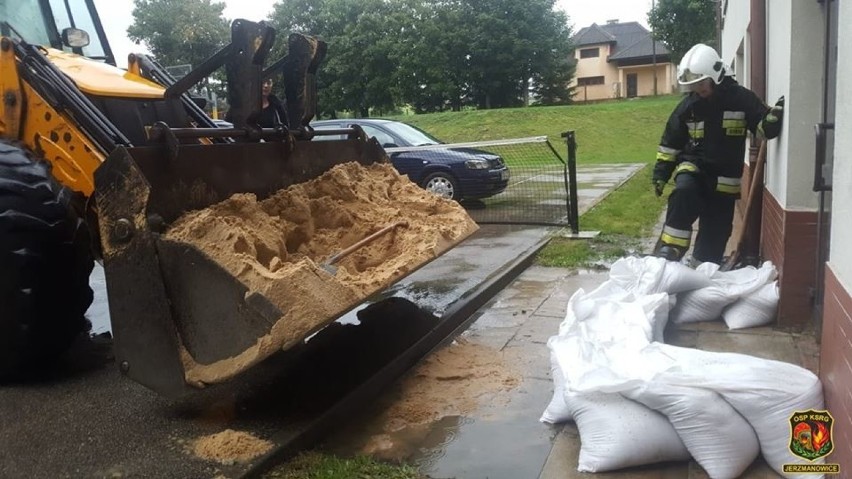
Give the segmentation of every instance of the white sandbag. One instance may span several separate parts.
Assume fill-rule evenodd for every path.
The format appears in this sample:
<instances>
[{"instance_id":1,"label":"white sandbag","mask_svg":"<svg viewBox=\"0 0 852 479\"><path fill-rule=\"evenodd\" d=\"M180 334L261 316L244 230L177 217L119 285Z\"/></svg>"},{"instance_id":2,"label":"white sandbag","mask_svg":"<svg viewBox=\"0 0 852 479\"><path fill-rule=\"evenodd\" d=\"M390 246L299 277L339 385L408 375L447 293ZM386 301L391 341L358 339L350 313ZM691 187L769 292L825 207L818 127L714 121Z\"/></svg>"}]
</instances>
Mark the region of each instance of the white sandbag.
<instances>
[{"instance_id":1,"label":"white sandbag","mask_svg":"<svg viewBox=\"0 0 852 479\"><path fill-rule=\"evenodd\" d=\"M669 385L699 387L717 392L747 420L757 434L762 454L768 465L784 477L815 477L811 475L796 475L783 473L783 464L810 464L805 460L794 455L789 451L790 431L789 417L794 411L819 410L824 409L822 386L817 376L805 369L789 363L764 359L736 353L718 353L655 343L645 349L644 354L671 361L672 367L656 376L655 381Z\"/></svg>"},{"instance_id":2,"label":"white sandbag","mask_svg":"<svg viewBox=\"0 0 852 479\"><path fill-rule=\"evenodd\" d=\"M560 325L558 335L563 336L580 334L611 343L626 341L632 343L637 341L643 346L656 339L660 339L668 317L667 311L669 303L668 295L664 293L649 295L629 293L610 283L611 288L606 289L615 296L610 297L603 294L600 287L588 295L580 287L569 300L566 310L566 317Z\"/></svg>"},{"instance_id":3,"label":"white sandbag","mask_svg":"<svg viewBox=\"0 0 852 479\"><path fill-rule=\"evenodd\" d=\"M749 266L735 270L729 271L717 271L711 278L712 283L724 287L728 294L737 298L753 293L777 278L777 271L772 263L767 261L759 268Z\"/></svg>"},{"instance_id":4,"label":"white sandbag","mask_svg":"<svg viewBox=\"0 0 852 479\"><path fill-rule=\"evenodd\" d=\"M667 261L661 278L658 284L655 292L665 292L669 294L675 294L687 291L691 291L711 285L711 282L707 275L697 271L682 263L671 261Z\"/></svg>"},{"instance_id":5,"label":"white sandbag","mask_svg":"<svg viewBox=\"0 0 852 479\"><path fill-rule=\"evenodd\" d=\"M622 392L624 396L637 401L666 416L692 456L704 469L711 479L732 479L740 476L758 456L759 452L758 438L749 423L729 404L717 393L704 389L663 384L651 380L647 385Z\"/></svg>"},{"instance_id":6,"label":"white sandbag","mask_svg":"<svg viewBox=\"0 0 852 479\"><path fill-rule=\"evenodd\" d=\"M613 369L612 364L620 362L620 358L630 358L656 339L661 338L667 316L664 312L669 303L669 295L662 293L635 297L632 293L625 297L631 301L613 301L605 298L592 300L580 288L569 300L566 317L559 329L559 334L548 339L548 346L555 355L566 379L571 385L583 383L589 388L593 388L592 383L598 379L610 382L615 380L606 376Z\"/></svg>"},{"instance_id":7,"label":"white sandbag","mask_svg":"<svg viewBox=\"0 0 852 479\"><path fill-rule=\"evenodd\" d=\"M696 267L696 271L708 277L708 278L712 278L715 273L719 271L720 265L715 263L709 262L705 262L700 264L700 265Z\"/></svg>"},{"instance_id":8,"label":"white sandbag","mask_svg":"<svg viewBox=\"0 0 852 479\"><path fill-rule=\"evenodd\" d=\"M625 290L640 295L662 293L675 294L680 292L693 290L710 285L709 277L694 270L683 264L654 256L638 257L629 256L619 259L611 266L609 276L611 281Z\"/></svg>"},{"instance_id":9,"label":"white sandbag","mask_svg":"<svg viewBox=\"0 0 852 479\"><path fill-rule=\"evenodd\" d=\"M597 393L583 394L567 393L565 399L579 430L581 442L578 465L578 472L601 472L667 461L681 461L689 459L689 453L673 427L664 416L643 405L617 394Z\"/></svg>"},{"instance_id":10,"label":"white sandbag","mask_svg":"<svg viewBox=\"0 0 852 479\"><path fill-rule=\"evenodd\" d=\"M715 285L696 290L682 293L677 296L677 302L671 313L670 321L677 324L681 324L715 320L720 318L725 307L733 303L737 298L730 295L724 287Z\"/></svg>"},{"instance_id":11,"label":"white sandbag","mask_svg":"<svg viewBox=\"0 0 852 479\"><path fill-rule=\"evenodd\" d=\"M552 424L556 424L567 421L572 420L573 418L567 404L565 402L565 378L561 368L554 352L552 350L550 354L551 364L551 377L553 381L553 395L549 403L540 418L540 422Z\"/></svg>"},{"instance_id":12,"label":"white sandbag","mask_svg":"<svg viewBox=\"0 0 852 479\"><path fill-rule=\"evenodd\" d=\"M619 259L611 265L609 274L610 280L625 290L641 294L646 294L654 292L658 292L657 287L663 274L665 267L667 261L663 258L650 256L644 257L627 256Z\"/></svg>"},{"instance_id":13,"label":"white sandbag","mask_svg":"<svg viewBox=\"0 0 852 479\"><path fill-rule=\"evenodd\" d=\"M724 310L743 297L752 295L777 277L777 271L772 263L767 261L760 268L748 267L730 271L719 271L719 266L712 263L704 263L697 268L697 272L704 276L709 275L711 285L697 290L682 293L678 295L678 304L672 310L671 321L679 324L715 320L721 318Z\"/></svg>"},{"instance_id":14,"label":"white sandbag","mask_svg":"<svg viewBox=\"0 0 852 479\"><path fill-rule=\"evenodd\" d=\"M778 304L780 298L778 289L777 280L765 285L753 293L742 297L722 311L722 317L730 330L757 327L771 323L775 320Z\"/></svg>"}]
</instances>

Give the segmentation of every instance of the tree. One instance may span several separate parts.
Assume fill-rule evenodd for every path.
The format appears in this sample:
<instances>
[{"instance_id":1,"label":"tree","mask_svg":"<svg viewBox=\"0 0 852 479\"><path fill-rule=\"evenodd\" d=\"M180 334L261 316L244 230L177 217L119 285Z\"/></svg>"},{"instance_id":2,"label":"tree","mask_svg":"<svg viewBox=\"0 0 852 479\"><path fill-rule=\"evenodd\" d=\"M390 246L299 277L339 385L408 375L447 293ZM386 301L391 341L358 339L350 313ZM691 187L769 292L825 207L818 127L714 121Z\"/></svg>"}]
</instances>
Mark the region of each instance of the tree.
<instances>
[{"instance_id":1,"label":"tree","mask_svg":"<svg viewBox=\"0 0 852 479\"><path fill-rule=\"evenodd\" d=\"M469 52L469 40L466 34L467 21L464 17L458 1L448 2L419 2L412 5L409 20L400 36L400 42L394 52L393 60L399 65L394 80L397 98L402 102L412 105L416 113L436 112L448 109L458 111L470 100L467 95L470 78Z\"/></svg>"},{"instance_id":2,"label":"tree","mask_svg":"<svg viewBox=\"0 0 852 479\"><path fill-rule=\"evenodd\" d=\"M553 10L556 0L279 0L270 19L282 37L294 31L322 37L328 44L328 53L317 79L320 112L331 115L340 110L348 110L362 116L390 111L399 105L412 105L417 112L457 110L468 104L488 108L524 105L530 90L547 104L568 102L570 95L567 85L572 74L570 33L564 13Z\"/></svg>"},{"instance_id":3,"label":"tree","mask_svg":"<svg viewBox=\"0 0 852 479\"><path fill-rule=\"evenodd\" d=\"M160 64L167 66L189 64L195 67L230 42L229 21L222 16L224 7L224 3L213 3L209 0L134 0L133 23L127 30L130 39L137 42L144 42Z\"/></svg>"},{"instance_id":4,"label":"tree","mask_svg":"<svg viewBox=\"0 0 852 479\"><path fill-rule=\"evenodd\" d=\"M277 29L279 38L285 38L290 32L299 32L320 37L328 43L327 59L318 72L319 112L332 115L339 110L355 111L359 116L369 116L371 108L381 111L390 111L394 106L392 82L394 65L390 60L391 52L397 43L399 27L396 20L400 2L387 2L383 0L282 0L275 5L269 22ZM286 52L282 45L275 51L281 55Z\"/></svg>"},{"instance_id":5,"label":"tree","mask_svg":"<svg viewBox=\"0 0 852 479\"><path fill-rule=\"evenodd\" d=\"M715 41L716 29L716 2L709 0L657 0L655 7L649 12L648 20L655 33L656 38L664 42L670 48L673 62L679 62L683 55L695 44L702 43L713 45Z\"/></svg>"}]
</instances>

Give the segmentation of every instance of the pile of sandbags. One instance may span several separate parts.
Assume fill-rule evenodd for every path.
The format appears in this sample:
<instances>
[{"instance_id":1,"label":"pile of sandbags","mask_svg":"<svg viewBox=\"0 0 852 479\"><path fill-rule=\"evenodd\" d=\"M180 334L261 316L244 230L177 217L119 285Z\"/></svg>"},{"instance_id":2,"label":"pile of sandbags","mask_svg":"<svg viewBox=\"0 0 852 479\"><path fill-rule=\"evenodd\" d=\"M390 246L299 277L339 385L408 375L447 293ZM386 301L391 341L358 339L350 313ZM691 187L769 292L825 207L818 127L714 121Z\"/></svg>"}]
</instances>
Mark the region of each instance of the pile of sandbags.
<instances>
[{"instance_id":1,"label":"pile of sandbags","mask_svg":"<svg viewBox=\"0 0 852 479\"><path fill-rule=\"evenodd\" d=\"M574 420L582 437L578 469L582 472L600 472L665 461L695 459L712 479L738 478L760 454L773 469L786 477L782 465L805 462L789 452L789 417L792 412L824 408L821 383L813 373L795 365L738 354L708 352L663 344L662 332L669 318L670 308L688 316L691 307L703 304L694 297L683 306L682 296L717 287L727 304L718 310L721 315L732 310L739 315L748 308L769 309L768 305L753 300L774 281L776 273L770 262L752 270L723 273L707 265L694 270L678 263L650 257L621 259L612 266L610 279L589 294L580 289L572 296L557 335L549 338L554 394L540 421L552 423Z\"/></svg>"},{"instance_id":2,"label":"pile of sandbags","mask_svg":"<svg viewBox=\"0 0 852 479\"><path fill-rule=\"evenodd\" d=\"M696 268L696 272L704 274L710 281L709 285L691 290L679 292L676 306L672 312L672 322L684 323L715 320L722 317L730 329L737 329L761 326L770 323L775 317L778 301L777 272L773 264L767 261L759 268L749 266L741 269L730 271L720 271L719 266L713 263L703 263Z\"/></svg>"}]
</instances>

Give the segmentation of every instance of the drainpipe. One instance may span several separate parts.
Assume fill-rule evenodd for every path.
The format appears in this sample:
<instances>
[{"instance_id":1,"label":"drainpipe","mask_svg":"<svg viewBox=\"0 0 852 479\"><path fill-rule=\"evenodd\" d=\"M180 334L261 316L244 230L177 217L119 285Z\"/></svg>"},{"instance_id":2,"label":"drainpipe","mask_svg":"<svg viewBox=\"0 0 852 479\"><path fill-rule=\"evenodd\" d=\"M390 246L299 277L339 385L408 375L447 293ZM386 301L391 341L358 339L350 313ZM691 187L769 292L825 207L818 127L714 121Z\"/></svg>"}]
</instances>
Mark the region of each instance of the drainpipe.
<instances>
[{"instance_id":1,"label":"drainpipe","mask_svg":"<svg viewBox=\"0 0 852 479\"><path fill-rule=\"evenodd\" d=\"M750 54L750 89L757 94L757 96L766 101L766 87L765 83L766 69L766 0L750 0L750 12L749 37L751 45Z\"/></svg>"},{"instance_id":2,"label":"drainpipe","mask_svg":"<svg viewBox=\"0 0 852 479\"><path fill-rule=\"evenodd\" d=\"M750 89L760 98L766 102L766 0L750 0L750 21L748 29L750 66ZM763 187L763 178L756 178L752 176L749 184L753 181L759 181L752 204L753 211L759 214L752 214L747 224L743 225L745 229L744 244L744 258L759 258L761 248L761 230ZM755 165L759 145L753 139L749 149L749 165ZM749 174L755 173L751 169Z\"/></svg>"}]
</instances>

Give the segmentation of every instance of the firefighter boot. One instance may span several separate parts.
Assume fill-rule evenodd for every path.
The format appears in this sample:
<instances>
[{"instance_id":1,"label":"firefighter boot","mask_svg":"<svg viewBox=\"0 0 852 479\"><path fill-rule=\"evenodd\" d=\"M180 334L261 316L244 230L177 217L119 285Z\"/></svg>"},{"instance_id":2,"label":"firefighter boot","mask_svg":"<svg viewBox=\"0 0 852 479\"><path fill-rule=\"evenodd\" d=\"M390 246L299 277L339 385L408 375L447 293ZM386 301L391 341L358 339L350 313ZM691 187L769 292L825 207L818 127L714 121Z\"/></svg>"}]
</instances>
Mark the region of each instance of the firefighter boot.
<instances>
[{"instance_id":1,"label":"firefighter boot","mask_svg":"<svg viewBox=\"0 0 852 479\"><path fill-rule=\"evenodd\" d=\"M661 257L669 261L680 261L686 252L686 251L673 245L664 243L662 241L658 241L653 251L652 256Z\"/></svg>"}]
</instances>

